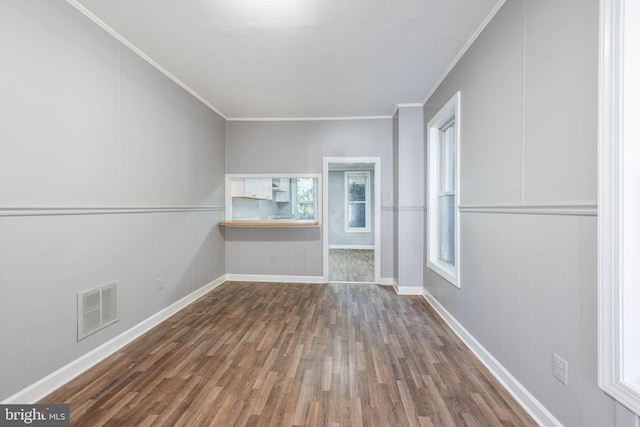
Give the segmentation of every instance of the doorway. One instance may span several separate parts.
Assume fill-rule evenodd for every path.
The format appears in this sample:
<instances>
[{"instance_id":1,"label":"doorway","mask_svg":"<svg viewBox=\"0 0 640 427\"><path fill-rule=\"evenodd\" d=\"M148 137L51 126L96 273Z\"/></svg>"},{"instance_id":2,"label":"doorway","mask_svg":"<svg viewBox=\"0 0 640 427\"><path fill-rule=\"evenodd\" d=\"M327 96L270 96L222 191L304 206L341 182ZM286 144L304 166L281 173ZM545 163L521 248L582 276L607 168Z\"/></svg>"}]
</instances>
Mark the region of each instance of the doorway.
<instances>
[{"instance_id":1,"label":"doorway","mask_svg":"<svg viewBox=\"0 0 640 427\"><path fill-rule=\"evenodd\" d=\"M333 158L324 158L323 179L323 276L324 282L380 283L380 157L335 157Z\"/></svg>"}]
</instances>

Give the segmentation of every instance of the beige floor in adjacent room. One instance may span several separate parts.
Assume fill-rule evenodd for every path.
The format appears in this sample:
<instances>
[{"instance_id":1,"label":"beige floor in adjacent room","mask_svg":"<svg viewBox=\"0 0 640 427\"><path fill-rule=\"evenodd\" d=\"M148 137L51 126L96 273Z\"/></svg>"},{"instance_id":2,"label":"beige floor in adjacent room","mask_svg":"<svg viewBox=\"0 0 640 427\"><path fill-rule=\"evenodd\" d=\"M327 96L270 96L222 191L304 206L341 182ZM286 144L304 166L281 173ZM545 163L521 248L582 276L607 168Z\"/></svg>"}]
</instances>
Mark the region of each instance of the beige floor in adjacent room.
<instances>
[{"instance_id":1,"label":"beige floor in adjacent room","mask_svg":"<svg viewBox=\"0 0 640 427\"><path fill-rule=\"evenodd\" d=\"M350 249L329 249L329 281L334 282L374 282L374 250Z\"/></svg>"}]
</instances>

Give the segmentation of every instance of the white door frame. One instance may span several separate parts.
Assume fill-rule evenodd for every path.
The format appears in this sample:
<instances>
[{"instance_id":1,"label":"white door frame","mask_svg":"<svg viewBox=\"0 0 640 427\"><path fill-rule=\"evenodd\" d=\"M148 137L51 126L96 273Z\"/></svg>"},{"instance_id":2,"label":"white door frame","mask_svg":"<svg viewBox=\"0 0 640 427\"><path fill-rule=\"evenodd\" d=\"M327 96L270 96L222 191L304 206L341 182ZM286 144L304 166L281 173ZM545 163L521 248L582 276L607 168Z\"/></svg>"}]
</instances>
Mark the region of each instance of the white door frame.
<instances>
[{"instance_id":1,"label":"white door frame","mask_svg":"<svg viewBox=\"0 0 640 427\"><path fill-rule=\"evenodd\" d=\"M381 245L381 172L380 166L381 162L380 157L323 157L323 183L322 187L323 223L323 283L329 282L329 217L328 188L329 164L342 163L366 163L374 165L374 196L373 211L374 225L373 229L374 233L374 282L380 285L381 281L380 267L381 263L380 249Z\"/></svg>"}]
</instances>

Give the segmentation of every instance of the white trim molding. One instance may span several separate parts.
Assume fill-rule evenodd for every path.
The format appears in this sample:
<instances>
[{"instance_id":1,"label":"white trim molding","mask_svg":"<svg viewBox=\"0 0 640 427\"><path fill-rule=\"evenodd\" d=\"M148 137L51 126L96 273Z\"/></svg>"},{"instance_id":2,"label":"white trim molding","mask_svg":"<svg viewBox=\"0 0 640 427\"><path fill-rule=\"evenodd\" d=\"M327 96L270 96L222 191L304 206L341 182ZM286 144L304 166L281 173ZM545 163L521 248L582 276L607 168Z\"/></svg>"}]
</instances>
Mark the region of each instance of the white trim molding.
<instances>
[{"instance_id":1,"label":"white trim molding","mask_svg":"<svg viewBox=\"0 0 640 427\"><path fill-rule=\"evenodd\" d=\"M52 392L133 341L151 329L175 314L226 281L226 276L223 275L163 309L117 336L92 350L75 360L4 400L0 404L31 404L35 403Z\"/></svg>"},{"instance_id":2,"label":"white trim molding","mask_svg":"<svg viewBox=\"0 0 640 427\"><path fill-rule=\"evenodd\" d=\"M423 295L423 289L422 285L412 286L399 286L394 281L394 287L397 295L402 295L406 296L413 295Z\"/></svg>"},{"instance_id":3,"label":"white trim molding","mask_svg":"<svg viewBox=\"0 0 640 427\"><path fill-rule=\"evenodd\" d=\"M369 120L391 120L393 116L379 115L374 116L356 116L314 117L245 117L247 118L237 117L227 118L227 121L248 122L282 122L291 121L295 122L304 121L346 121Z\"/></svg>"},{"instance_id":4,"label":"white trim molding","mask_svg":"<svg viewBox=\"0 0 640 427\"><path fill-rule=\"evenodd\" d=\"M393 208L394 211L399 212L403 211L412 212L425 212L427 207L423 206L397 206Z\"/></svg>"},{"instance_id":5,"label":"white trim molding","mask_svg":"<svg viewBox=\"0 0 640 427\"><path fill-rule=\"evenodd\" d=\"M423 296L426 300L440 316L443 320L466 345L493 375L498 381L529 414L540 426L553 426L562 427L562 424L501 364L461 323L442 306L436 298L431 295L428 291L424 290Z\"/></svg>"},{"instance_id":6,"label":"white trim molding","mask_svg":"<svg viewBox=\"0 0 640 427\"><path fill-rule=\"evenodd\" d=\"M147 207L141 206L137 207L133 206L95 207L88 206L80 207L0 207L0 217L15 216L47 216L70 215L86 215L109 214L155 213L172 212L184 212L225 211L225 206L181 206Z\"/></svg>"},{"instance_id":7,"label":"white trim molding","mask_svg":"<svg viewBox=\"0 0 640 427\"><path fill-rule=\"evenodd\" d=\"M638 272L634 265L637 251L637 208L631 203L624 203L625 192L636 191L637 173L633 164L629 171L625 166L625 162L636 161L639 155L636 146L637 140L628 132L635 124L624 122L625 109L637 101L637 93L627 93L623 78L627 64L624 53L625 13L625 0L600 0L599 114L599 126L598 141L599 161L598 188L599 197L598 240L598 341L599 364L598 377L599 386L616 400L634 412L640 415L640 387L637 376L640 347L634 338L629 339L626 330L630 322L637 331L635 319L628 317L630 311L637 312L637 290L635 296L632 288L636 289ZM637 7L634 2L629 2L627 6ZM627 257L632 262L624 262Z\"/></svg>"},{"instance_id":8,"label":"white trim molding","mask_svg":"<svg viewBox=\"0 0 640 427\"><path fill-rule=\"evenodd\" d=\"M226 281L251 282L276 283L316 284L326 283L321 276L307 276L285 275L272 275L250 274L226 274Z\"/></svg>"},{"instance_id":9,"label":"white trim molding","mask_svg":"<svg viewBox=\"0 0 640 427\"><path fill-rule=\"evenodd\" d=\"M578 216L597 216L597 204L594 202L583 202L585 203L562 204L498 204L486 205L482 204L474 205L460 205L458 210L462 213L488 213L511 214L551 215Z\"/></svg>"},{"instance_id":10,"label":"white trim molding","mask_svg":"<svg viewBox=\"0 0 640 427\"><path fill-rule=\"evenodd\" d=\"M328 249L335 249L356 250L374 250L376 246L372 245L348 245L330 244Z\"/></svg>"},{"instance_id":11,"label":"white trim molding","mask_svg":"<svg viewBox=\"0 0 640 427\"><path fill-rule=\"evenodd\" d=\"M397 286L394 279L389 277L381 277L379 282L378 283L379 285L384 286Z\"/></svg>"}]
</instances>

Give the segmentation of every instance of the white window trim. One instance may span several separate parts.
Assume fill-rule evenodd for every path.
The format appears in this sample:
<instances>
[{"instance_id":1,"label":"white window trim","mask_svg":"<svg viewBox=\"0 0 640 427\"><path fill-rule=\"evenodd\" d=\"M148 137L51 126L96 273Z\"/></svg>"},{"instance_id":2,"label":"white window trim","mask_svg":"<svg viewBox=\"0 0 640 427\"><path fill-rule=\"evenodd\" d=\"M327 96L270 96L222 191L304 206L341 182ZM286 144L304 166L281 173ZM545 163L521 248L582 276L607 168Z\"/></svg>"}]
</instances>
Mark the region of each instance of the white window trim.
<instances>
[{"instance_id":1,"label":"white window trim","mask_svg":"<svg viewBox=\"0 0 640 427\"><path fill-rule=\"evenodd\" d=\"M460 187L460 124L461 120L460 107L461 93L457 92L447 103L429 122L427 126L428 172L428 225L427 266L455 286L460 288L460 232L459 209ZM451 265L439 258L438 205L439 155L439 138L440 130L454 119L455 122L455 150L456 154L455 165L456 170L454 211L455 215L455 265Z\"/></svg>"},{"instance_id":2,"label":"white window trim","mask_svg":"<svg viewBox=\"0 0 640 427\"><path fill-rule=\"evenodd\" d=\"M345 204L345 233L371 233L371 205L370 201L371 197L371 175L369 171L345 171L344 176L344 182L345 192L344 196ZM357 227L353 228L349 226L349 181L349 176L365 176L366 180L365 181L365 228Z\"/></svg>"},{"instance_id":3,"label":"white window trim","mask_svg":"<svg viewBox=\"0 0 640 427\"><path fill-rule=\"evenodd\" d=\"M599 112L599 162L598 267L598 320L599 386L616 400L637 414L640 414L640 387L636 384L625 381L623 374L623 331L621 301L624 285L622 279L622 214L623 175L622 152L623 148L622 133L621 85L622 67L622 12L623 0L600 0Z\"/></svg>"}]
</instances>

